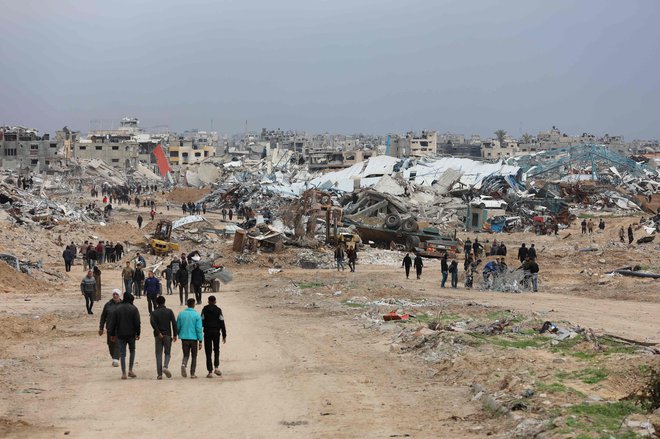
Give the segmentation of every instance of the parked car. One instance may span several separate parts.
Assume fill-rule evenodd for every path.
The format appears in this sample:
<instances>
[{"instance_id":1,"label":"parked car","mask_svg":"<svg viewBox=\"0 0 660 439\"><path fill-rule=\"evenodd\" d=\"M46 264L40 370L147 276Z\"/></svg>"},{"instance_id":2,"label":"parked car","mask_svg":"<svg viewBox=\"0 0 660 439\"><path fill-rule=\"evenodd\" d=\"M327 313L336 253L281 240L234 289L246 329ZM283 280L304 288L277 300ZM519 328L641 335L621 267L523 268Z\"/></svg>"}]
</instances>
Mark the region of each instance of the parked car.
<instances>
[{"instance_id":1,"label":"parked car","mask_svg":"<svg viewBox=\"0 0 660 439\"><path fill-rule=\"evenodd\" d=\"M496 199L491 196L485 196L481 196L473 199L470 203L471 205L482 208L488 208L505 209L509 204L505 201L500 199Z\"/></svg>"}]
</instances>

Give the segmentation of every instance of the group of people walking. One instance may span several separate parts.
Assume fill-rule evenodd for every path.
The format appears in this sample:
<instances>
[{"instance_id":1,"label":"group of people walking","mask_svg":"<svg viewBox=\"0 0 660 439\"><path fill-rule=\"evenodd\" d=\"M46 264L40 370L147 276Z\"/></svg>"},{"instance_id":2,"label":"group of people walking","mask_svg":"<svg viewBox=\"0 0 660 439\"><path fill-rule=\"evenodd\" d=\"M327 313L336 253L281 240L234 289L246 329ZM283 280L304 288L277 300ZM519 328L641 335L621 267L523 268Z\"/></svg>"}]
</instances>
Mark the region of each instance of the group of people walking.
<instances>
[{"instance_id":1,"label":"group of people walking","mask_svg":"<svg viewBox=\"0 0 660 439\"><path fill-rule=\"evenodd\" d=\"M206 278L204 272L197 263L189 264L186 254L182 253L180 258L175 256L162 272L160 277L166 280L166 295L173 295L173 287L178 287L181 307L188 301L190 289L192 291L197 305L201 304L203 287L206 282ZM145 258L138 253L135 259L135 267L131 267L131 262L127 261L122 273L124 292L134 294L139 300L143 295L147 297L149 304L149 309L155 308L155 302L156 297L163 294L160 279L156 277L154 271L148 271L146 278L143 269L146 265Z\"/></svg>"},{"instance_id":2,"label":"group of people walking","mask_svg":"<svg viewBox=\"0 0 660 439\"><path fill-rule=\"evenodd\" d=\"M203 287L207 280L203 270L197 263L189 263L186 253L182 253L180 258L175 256L171 262L166 267L160 276L166 278L167 295L173 294L173 287L178 287L181 306L188 301L190 289L192 289L196 303L201 305Z\"/></svg>"},{"instance_id":3,"label":"group of people walking","mask_svg":"<svg viewBox=\"0 0 660 439\"><path fill-rule=\"evenodd\" d=\"M205 202L204 203L196 202L198 203L189 202L187 203L183 203L181 207L183 214L201 214L199 213L206 214L207 206Z\"/></svg>"},{"instance_id":4,"label":"group of people walking","mask_svg":"<svg viewBox=\"0 0 660 439\"><path fill-rule=\"evenodd\" d=\"M78 249L73 241L63 249L62 257L64 262L66 272L70 272L72 268L79 253L83 262L83 270L93 270L99 264L110 263L114 263L122 259L124 252L123 245L119 242L115 243L107 241L100 241L95 245L86 240L82 246Z\"/></svg>"},{"instance_id":5,"label":"group of people walking","mask_svg":"<svg viewBox=\"0 0 660 439\"><path fill-rule=\"evenodd\" d=\"M472 288L475 274L479 271L482 262L481 255L489 256L502 254L506 257L506 247L504 243L493 242L492 247L483 245L475 238L473 243L468 237L464 245L465 257L464 261L465 279L465 288ZM537 262L537 253L534 243L528 248L524 242L518 250L518 258L521 264L517 269L522 270L523 274L521 285L524 289L530 289L534 292L538 292L538 280L539 266ZM497 257L485 264L482 271L484 286L487 290L493 288L498 278L509 272L505 257ZM450 263L448 259L449 253L445 252L441 259L441 288L446 288L446 282L451 277L451 288L457 288L458 282L458 261L454 258ZM421 254L417 251L413 260L409 252L404 256L401 267L405 269L406 279L409 279L411 268L415 268L417 280L421 278L424 264Z\"/></svg>"},{"instance_id":6,"label":"group of people walking","mask_svg":"<svg viewBox=\"0 0 660 439\"><path fill-rule=\"evenodd\" d=\"M411 257L409 253L407 253L402 262L402 266L405 270L406 275L406 279L409 279L410 271L412 266L414 266L416 271L416 275L418 280L420 279L422 274L424 265L421 255L417 252L415 255L414 261Z\"/></svg>"},{"instance_id":7,"label":"group of people walking","mask_svg":"<svg viewBox=\"0 0 660 439\"><path fill-rule=\"evenodd\" d=\"M172 353L172 344L180 339L182 348L181 377L196 378L197 362L197 352L204 348L206 357L207 378L223 375L219 369L220 349L220 336L226 344L227 333L223 312L217 305L215 296L208 296L208 304L199 313L195 310L196 300L191 298L186 302L187 307L176 316L172 310L166 307L166 298L159 294L155 299L155 309L150 310L149 322L153 331L156 363L156 378L161 381L164 376L171 379L172 375L169 369ZM121 366L121 379L136 378L134 370L136 351L136 341L140 340L141 332L141 322L140 313L134 304L134 296L128 292L123 294L123 300L120 300L121 291L115 288L111 299L105 304L99 324L99 337L106 333L106 340L113 367ZM128 353L128 366L125 362Z\"/></svg>"},{"instance_id":8,"label":"group of people walking","mask_svg":"<svg viewBox=\"0 0 660 439\"><path fill-rule=\"evenodd\" d=\"M590 234L594 233L595 224L593 220L591 219L588 220L588 222L586 218L582 220L581 225L581 233L584 234ZM606 226L604 219L601 218L599 221L598 228L601 232L605 230L605 226Z\"/></svg>"},{"instance_id":9,"label":"group of people walking","mask_svg":"<svg viewBox=\"0 0 660 439\"><path fill-rule=\"evenodd\" d=\"M349 246L347 249L343 244L339 244L335 249L334 257L337 270L344 271L344 261L348 258L348 266L351 272L355 272L356 266L357 256L357 252L354 246Z\"/></svg>"},{"instance_id":10,"label":"group of people walking","mask_svg":"<svg viewBox=\"0 0 660 439\"><path fill-rule=\"evenodd\" d=\"M632 244L632 243L634 239L634 235L632 225L629 225L627 229L628 244ZM621 226L619 230L619 236L620 242L625 243L625 237L624 226Z\"/></svg>"}]
</instances>

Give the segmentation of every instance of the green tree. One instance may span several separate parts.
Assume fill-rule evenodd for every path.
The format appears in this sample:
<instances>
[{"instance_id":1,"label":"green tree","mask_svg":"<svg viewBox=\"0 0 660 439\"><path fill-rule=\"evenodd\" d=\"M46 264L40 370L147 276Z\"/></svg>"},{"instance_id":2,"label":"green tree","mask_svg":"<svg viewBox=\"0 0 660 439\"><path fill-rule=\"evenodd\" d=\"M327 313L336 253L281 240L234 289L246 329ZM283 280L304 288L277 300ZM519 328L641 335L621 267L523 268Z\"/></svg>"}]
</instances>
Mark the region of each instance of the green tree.
<instances>
[{"instance_id":1,"label":"green tree","mask_svg":"<svg viewBox=\"0 0 660 439\"><path fill-rule=\"evenodd\" d=\"M533 136L528 133L526 133L522 135L521 139L523 144L528 144L532 143L534 139Z\"/></svg>"},{"instance_id":2,"label":"green tree","mask_svg":"<svg viewBox=\"0 0 660 439\"><path fill-rule=\"evenodd\" d=\"M495 131L494 135L495 134L497 138L500 143L500 145L503 144L504 140L505 137L507 133L505 130L499 129L500 130Z\"/></svg>"}]
</instances>

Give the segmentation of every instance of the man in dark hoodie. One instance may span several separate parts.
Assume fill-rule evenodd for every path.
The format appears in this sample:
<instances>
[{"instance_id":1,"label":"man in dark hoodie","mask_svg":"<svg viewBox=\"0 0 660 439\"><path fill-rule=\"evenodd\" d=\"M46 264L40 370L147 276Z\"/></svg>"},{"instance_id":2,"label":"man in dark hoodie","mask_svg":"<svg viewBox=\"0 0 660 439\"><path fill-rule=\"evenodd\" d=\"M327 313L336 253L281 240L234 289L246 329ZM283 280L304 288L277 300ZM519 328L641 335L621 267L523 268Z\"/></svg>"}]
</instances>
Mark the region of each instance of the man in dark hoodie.
<instances>
[{"instance_id":1,"label":"man in dark hoodie","mask_svg":"<svg viewBox=\"0 0 660 439\"><path fill-rule=\"evenodd\" d=\"M142 270L142 266L139 262L134 270L133 277L133 291L137 294L137 298L141 298L142 293L145 279L144 271Z\"/></svg>"},{"instance_id":2,"label":"man in dark hoodie","mask_svg":"<svg viewBox=\"0 0 660 439\"><path fill-rule=\"evenodd\" d=\"M205 350L207 371L208 371L207 378L213 378L213 374L220 376L223 375L219 369L219 360L220 346L219 341L221 332L222 334L222 342L226 344L226 328L224 318L222 311L216 304L216 300L215 296L208 296L208 304L202 309L201 316L204 334L204 346ZM214 354L213 363L212 360L212 354Z\"/></svg>"},{"instance_id":3,"label":"man in dark hoodie","mask_svg":"<svg viewBox=\"0 0 660 439\"><path fill-rule=\"evenodd\" d=\"M413 264L416 270L417 279L419 280L421 278L422 270L424 265L420 254L418 253L417 253L414 259L414 260Z\"/></svg>"},{"instance_id":4,"label":"man in dark hoodie","mask_svg":"<svg viewBox=\"0 0 660 439\"><path fill-rule=\"evenodd\" d=\"M111 337L111 341L116 341L120 347L120 360L122 372L121 379L127 379L125 359L127 345L130 352L128 376L132 378L136 377L133 371L133 367L135 358L135 343L140 337L141 324L139 312L133 304L134 299L133 295L129 293L124 293L122 305L117 306L112 316L108 330Z\"/></svg>"},{"instance_id":5,"label":"man in dark hoodie","mask_svg":"<svg viewBox=\"0 0 660 439\"><path fill-rule=\"evenodd\" d=\"M111 300L108 301L104 306L101 316L99 326L99 336L103 335L105 328L107 331L113 314L116 309L121 303L120 295L121 291L118 289L114 289ZM109 331L107 333L107 343L110 354L112 358L112 367L119 367L119 356L120 358L119 346L117 342L112 340Z\"/></svg>"},{"instance_id":6,"label":"man in dark hoodie","mask_svg":"<svg viewBox=\"0 0 660 439\"><path fill-rule=\"evenodd\" d=\"M406 277L406 279L409 279L410 270L412 265L412 260L408 252L404 258L403 257L402 265L405 269Z\"/></svg>"},{"instance_id":7,"label":"man in dark hoodie","mask_svg":"<svg viewBox=\"0 0 660 439\"><path fill-rule=\"evenodd\" d=\"M98 254L94 245L90 244L87 251L86 255L88 263L89 270L92 270L95 265L96 267L98 256Z\"/></svg>"},{"instance_id":8,"label":"man in dark hoodie","mask_svg":"<svg viewBox=\"0 0 660 439\"><path fill-rule=\"evenodd\" d=\"M163 373L167 378L171 378L171 373L168 368L171 355L171 346L172 342L176 342L178 334L177 329L176 319L172 310L165 307L166 300L164 296L158 296L156 301L157 308L151 313L150 323L154 331L157 374L157 379L162 380ZM164 363L162 358L163 350L165 354Z\"/></svg>"},{"instance_id":9,"label":"man in dark hoodie","mask_svg":"<svg viewBox=\"0 0 660 439\"><path fill-rule=\"evenodd\" d=\"M449 272L451 275L451 287L453 288L457 288L458 274L458 264L456 260L453 260L450 264L448 268Z\"/></svg>"},{"instance_id":10,"label":"man in dark hoodie","mask_svg":"<svg viewBox=\"0 0 660 439\"><path fill-rule=\"evenodd\" d=\"M522 244L518 251L518 259L521 263L525 261L525 260L528 256L528 250L526 247L525 243L522 243Z\"/></svg>"},{"instance_id":11,"label":"man in dark hoodie","mask_svg":"<svg viewBox=\"0 0 660 439\"><path fill-rule=\"evenodd\" d=\"M188 275L187 265L181 264L177 273L176 277L179 287L180 305L183 306L184 302L184 295L183 293L185 289L185 301L187 302L189 293L188 280L189 276Z\"/></svg>"},{"instance_id":12,"label":"man in dark hoodie","mask_svg":"<svg viewBox=\"0 0 660 439\"><path fill-rule=\"evenodd\" d=\"M205 281L205 276L203 271L198 264L194 264L193 269L190 274L190 282L192 286L196 301L198 305L202 303L202 286Z\"/></svg>"},{"instance_id":13,"label":"man in dark hoodie","mask_svg":"<svg viewBox=\"0 0 660 439\"><path fill-rule=\"evenodd\" d=\"M528 248L527 256L532 260L537 258L537 254L535 246L536 245L532 243L529 249Z\"/></svg>"},{"instance_id":14,"label":"man in dark hoodie","mask_svg":"<svg viewBox=\"0 0 660 439\"><path fill-rule=\"evenodd\" d=\"M70 272L73 261L75 257L75 253L73 253L71 249L68 245L63 252L62 256L64 260L65 268L65 272Z\"/></svg>"}]
</instances>

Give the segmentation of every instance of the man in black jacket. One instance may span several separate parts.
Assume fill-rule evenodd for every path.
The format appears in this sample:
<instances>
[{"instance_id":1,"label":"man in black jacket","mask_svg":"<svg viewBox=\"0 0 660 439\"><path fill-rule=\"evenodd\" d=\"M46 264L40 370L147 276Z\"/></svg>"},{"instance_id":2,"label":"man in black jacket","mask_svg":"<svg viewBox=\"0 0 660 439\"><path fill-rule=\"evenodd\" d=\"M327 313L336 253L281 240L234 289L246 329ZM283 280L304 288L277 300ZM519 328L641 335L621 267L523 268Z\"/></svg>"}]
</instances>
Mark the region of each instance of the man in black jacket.
<instances>
[{"instance_id":1,"label":"man in black jacket","mask_svg":"<svg viewBox=\"0 0 660 439\"><path fill-rule=\"evenodd\" d=\"M533 292L538 292L538 276L539 268L538 264L535 259L530 258L529 262L527 267L529 271L532 285Z\"/></svg>"},{"instance_id":2,"label":"man in black jacket","mask_svg":"<svg viewBox=\"0 0 660 439\"><path fill-rule=\"evenodd\" d=\"M183 293L185 289L185 300L187 303L189 291L188 281L189 279L187 268L187 265L181 264L177 272L176 277L179 287L180 305L183 306L184 302L184 295Z\"/></svg>"},{"instance_id":3,"label":"man in black jacket","mask_svg":"<svg viewBox=\"0 0 660 439\"><path fill-rule=\"evenodd\" d=\"M409 279L410 269L412 265L412 260L408 252L404 258L403 257L402 265L405 269L406 277L406 279Z\"/></svg>"},{"instance_id":4,"label":"man in black jacket","mask_svg":"<svg viewBox=\"0 0 660 439\"><path fill-rule=\"evenodd\" d=\"M94 245L90 244L87 251L86 257L88 261L88 264L89 270L92 270L95 265L96 267L98 256L98 254L96 250Z\"/></svg>"},{"instance_id":5,"label":"man in black jacket","mask_svg":"<svg viewBox=\"0 0 660 439\"><path fill-rule=\"evenodd\" d=\"M525 261L525 260L528 256L528 250L526 247L525 243L522 243L521 247L519 248L518 255L518 259L521 263Z\"/></svg>"},{"instance_id":6,"label":"man in black jacket","mask_svg":"<svg viewBox=\"0 0 660 439\"><path fill-rule=\"evenodd\" d=\"M103 336L104 329L108 330L107 335L107 343L110 354L112 358L112 367L119 367L119 356L120 358L119 346L117 342L112 340L109 331L109 327L112 316L117 307L121 304L120 294L120 290L114 288L112 296L112 299L105 304L101 315L99 326L99 336Z\"/></svg>"},{"instance_id":7,"label":"man in black jacket","mask_svg":"<svg viewBox=\"0 0 660 439\"><path fill-rule=\"evenodd\" d=\"M70 272L73 261L75 257L75 253L73 253L71 249L68 245L63 252L62 256L64 260L65 268L65 272Z\"/></svg>"},{"instance_id":8,"label":"man in black jacket","mask_svg":"<svg viewBox=\"0 0 660 439\"><path fill-rule=\"evenodd\" d=\"M532 243L529 249L528 248L527 256L532 260L536 259L537 258L536 247L535 249L535 244Z\"/></svg>"},{"instance_id":9,"label":"man in black jacket","mask_svg":"<svg viewBox=\"0 0 660 439\"><path fill-rule=\"evenodd\" d=\"M193 269L190 274L190 282L192 286L196 301L197 305L201 304L202 298L202 286L205 281L204 271L200 268L198 264L194 264Z\"/></svg>"},{"instance_id":10,"label":"man in black jacket","mask_svg":"<svg viewBox=\"0 0 660 439\"><path fill-rule=\"evenodd\" d=\"M213 378L213 373L219 376L223 375L219 369L219 358L220 346L219 341L220 333L222 333L222 342L226 344L226 328L223 314L221 309L216 306L216 298L213 296L208 296L208 304L202 310L201 315L204 334L204 345L206 357L207 372L208 370L207 378ZM212 364L212 353L214 354L214 360Z\"/></svg>"},{"instance_id":11,"label":"man in black jacket","mask_svg":"<svg viewBox=\"0 0 660 439\"><path fill-rule=\"evenodd\" d=\"M157 371L157 379L161 381L163 373L167 378L171 378L171 374L168 369L170 359L171 343L177 341L177 328L176 319L172 310L165 307L166 298L161 295L156 298L156 308L151 314L150 321L151 325L154 330L156 359ZM165 356L164 365L162 355L164 350Z\"/></svg>"},{"instance_id":12,"label":"man in black jacket","mask_svg":"<svg viewBox=\"0 0 660 439\"><path fill-rule=\"evenodd\" d=\"M125 292L122 304L117 307L112 315L108 330L112 341L118 342L120 349L120 360L122 372L122 379L127 379L125 361L127 344L130 352L128 376L132 378L136 377L133 371L133 367L135 358L135 343L140 337L140 333L141 325L139 312L133 304L134 299L133 295Z\"/></svg>"},{"instance_id":13,"label":"man in black jacket","mask_svg":"<svg viewBox=\"0 0 660 439\"><path fill-rule=\"evenodd\" d=\"M139 262L134 270L133 279L133 290L136 294L137 298L141 298L142 292L144 285L145 277L143 269L142 271L142 266Z\"/></svg>"},{"instance_id":14,"label":"man in black jacket","mask_svg":"<svg viewBox=\"0 0 660 439\"><path fill-rule=\"evenodd\" d=\"M418 253L417 253L414 259L413 264L416 270L416 274L418 281L421 277L422 271L424 265L420 254Z\"/></svg>"}]
</instances>

